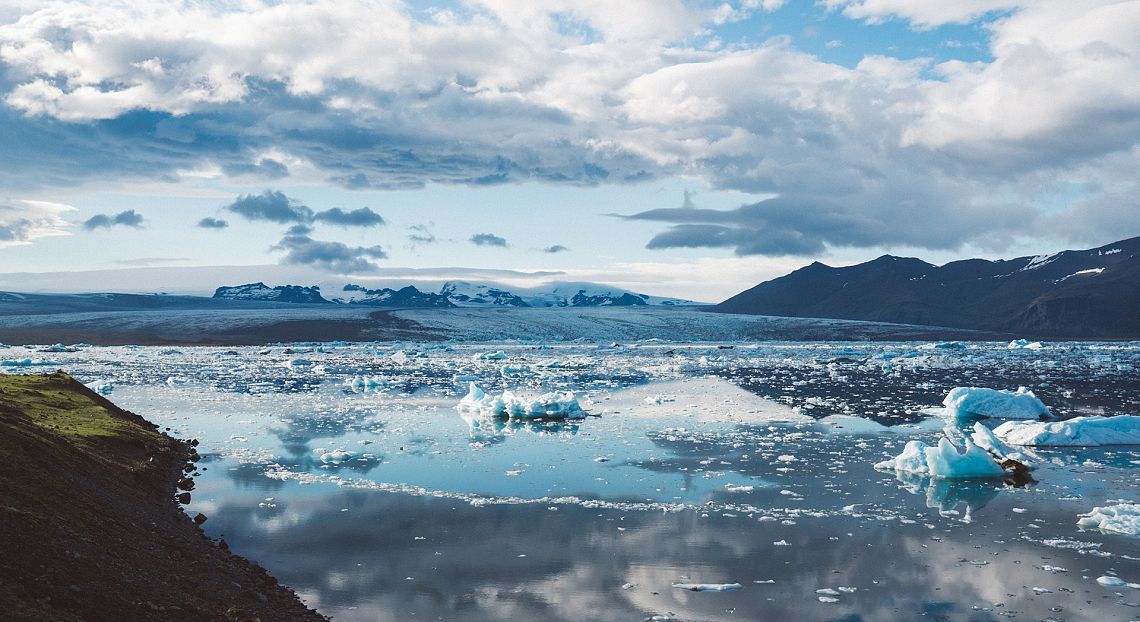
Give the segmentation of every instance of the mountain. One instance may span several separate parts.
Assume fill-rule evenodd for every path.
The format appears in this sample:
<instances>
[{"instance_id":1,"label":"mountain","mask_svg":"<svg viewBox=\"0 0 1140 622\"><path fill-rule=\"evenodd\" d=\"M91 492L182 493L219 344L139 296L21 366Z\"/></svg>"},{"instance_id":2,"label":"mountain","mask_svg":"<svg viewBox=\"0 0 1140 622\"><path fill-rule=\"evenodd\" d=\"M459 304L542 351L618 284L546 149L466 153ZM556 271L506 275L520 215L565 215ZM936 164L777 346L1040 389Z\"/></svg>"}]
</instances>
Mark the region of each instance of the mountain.
<instances>
[{"instance_id":1,"label":"mountain","mask_svg":"<svg viewBox=\"0 0 1140 622\"><path fill-rule=\"evenodd\" d=\"M711 308L717 312L880 321L1009 332L1048 338L1140 338L1140 236L1089 250L1077 250L1005 260L969 259L936 266L917 259L886 255L865 263L837 268L817 262L779 278L759 284Z\"/></svg>"},{"instance_id":2,"label":"mountain","mask_svg":"<svg viewBox=\"0 0 1140 622\"><path fill-rule=\"evenodd\" d=\"M411 285L398 289L387 288L375 289L368 289L358 285L348 284L343 287L344 296L334 299L337 303L375 306L429 308L434 307L454 307L447 297L438 293L424 292Z\"/></svg>"},{"instance_id":3,"label":"mountain","mask_svg":"<svg viewBox=\"0 0 1140 622\"><path fill-rule=\"evenodd\" d=\"M491 284L477 284L461 281L448 281L441 287L440 294L447 297L455 306L505 306L524 307L531 306L522 297Z\"/></svg>"},{"instance_id":4,"label":"mountain","mask_svg":"<svg viewBox=\"0 0 1140 622\"><path fill-rule=\"evenodd\" d=\"M242 285L218 287L212 297L218 299L312 304L317 303L329 303L330 301L322 297L318 286L307 287L291 285L278 286L270 288L261 282Z\"/></svg>"},{"instance_id":5,"label":"mountain","mask_svg":"<svg viewBox=\"0 0 1140 622\"><path fill-rule=\"evenodd\" d=\"M640 306L644 305L661 306L695 305L693 301L647 295L601 284L586 282L553 282L543 286L516 290L517 294L526 300L530 306L541 307L582 307L605 306Z\"/></svg>"}]
</instances>

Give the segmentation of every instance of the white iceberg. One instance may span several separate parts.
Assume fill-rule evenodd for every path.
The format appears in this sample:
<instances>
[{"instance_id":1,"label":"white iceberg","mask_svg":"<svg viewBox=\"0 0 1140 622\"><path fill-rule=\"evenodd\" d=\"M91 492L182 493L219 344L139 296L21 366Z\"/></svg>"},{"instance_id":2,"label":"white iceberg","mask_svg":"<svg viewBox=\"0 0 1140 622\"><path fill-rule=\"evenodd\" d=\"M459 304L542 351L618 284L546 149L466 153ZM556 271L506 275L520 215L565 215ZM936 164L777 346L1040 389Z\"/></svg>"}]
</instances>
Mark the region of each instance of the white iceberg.
<instances>
[{"instance_id":1,"label":"white iceberg","mask_svg":"<svg viewBox=\"0 0 1140 622\"><path fill-rule=\"evenodd\" d=\"M743 589L743 585L739 583L713 584L689 583L675 583L671 586L677 589L700 592L719 592L734 591Z\"/></svg>"},{"instance_id":2,"label":"white iceberg","mask_svg":"<svg viewBox=\"0 0 1140 622\"><path fill-rule=\"evenodd\" d=\"M1031 342L1025 339L1017 339L1010 342L1008 346L1009 349L1024 349L1039 350L1044 346L1040 341Z\"/></svg>"},{"instance_id":3,"label":"white iceberg","mask_svg":"<svg viewBox=\"0 0 1140 622\"><path fill-rule=\"evenodd\" d=\"M901 454L892 459L876 464L875 468L879 470L918 474L937 479L955 479L1001 477L1007 474L985 450L967 439L964 454L949 438L941 438L937 446L932 447L919 440L908 441Z\"/></svg>"},{"instance_id":4,"label":"white iceberg","mask_svg":"<svg viewBox=\"0 0 1140 622\"><path fill-rule=\"evenodd\" d=\"M550 418L581 419L588 415L580 406L572 392L550 392L529 400L517 397L509 391L505 391L499 396L488 395L473 382L469 386L469 392L456 407L459 412L492 417L531 418Z\"/></svg>"},{"instance_id":5,"label":"white iceberg","mask_svg":"<svg viewBox=\"0 0 1140 622\"><path fill-rule=\"evenodd\" d=\"M944 399L945 412L948 418L959 419L975 417L982 418L1021 419L1036 419L1053 416L1050 410L1029 390L1021 386L1016 392L976 387L958 387L950 391Z\"/></svg>"},{"instance_id":6,"label":"white iceberg","mask_svg":"<svg viewBox=\"0 0 1140 622\"><path fill-rule=\"evenodd\" d=\"M1082 514L1077 522L1078 527L1088 529L1099 529L1103 531L1133 536L1140 536L1140 504L1123 503L1105 507L1094 507L1092 511L1086 514Z\"/></svg>"},{"instance_id":7,"label":"white iceberg","mask_svg":"<svg viewBox=\"0 0 1140 622\"><path fill-rule=\"evenodd\" d=\"M1000 461L1008 459L1016 460L1029 466L1030 462L1026 455L1021 452L1013 450L1000 440L993 431L979 422L975 422L971 436L973 443L985 450L996 459Z\"/></svg>"},{"instance_id":8,"label":"white iceberg","mask_svg":"<svg viewBox=\"0 0 1140 622\"><path fill-rule=\"evenodd\" d=\"M1049 422L1006 422L994 429L994 434L1008 444L1023 446L1064 446L1081 447L1111 445L1140 445L1140 416L1121 415L1112 417L1084 416L1063 421Z\"/></svg>"}]
</instances>

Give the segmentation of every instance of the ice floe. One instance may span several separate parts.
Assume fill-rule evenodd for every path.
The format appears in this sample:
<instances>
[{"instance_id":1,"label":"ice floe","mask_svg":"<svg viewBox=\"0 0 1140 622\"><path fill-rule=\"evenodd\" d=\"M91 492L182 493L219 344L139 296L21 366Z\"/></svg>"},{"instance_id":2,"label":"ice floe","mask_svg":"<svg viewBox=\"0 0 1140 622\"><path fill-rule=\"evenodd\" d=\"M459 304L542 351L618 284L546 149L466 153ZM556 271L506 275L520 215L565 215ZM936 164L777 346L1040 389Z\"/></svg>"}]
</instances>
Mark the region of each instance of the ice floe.
<instances>
[{"instance_id":1,"label":"ice floe","mask_svg":"<svg viewBox=\"0 0 1140 622\"><path fill-rule=\"evenodd\" d=\"M1125 445L1140 444L1140 416L1120 415L1111 417L1084 416L1063 421L1049 422L1006 422L994 429L994 434L1008 444L1026 446L1066 446L1081 447L1111 445Z\"/></svg>"},{"instance_id":2,"label":"ice floe","mask_svg":"<svg viewBox=\"0 0 1140 622\"><path fill-rule=\"evenodd\" d=\"M700 592L719 592L734 591L743 589L743 585L739 583L711 584L696 583L675 583L671 586L677 589Z\"/></svg>"},{"instance_id":3,"label":"ice floe","mask_svg":"<svg viewBox=\"0 0 1140 622\"><path fill-rule=\"evenodd\" d=\"M505 391L499 396L488 395L473 382L469 386L469 391L456 407L461 413L490 417L583 419L588 414L583 410L572 392L549 392L529 400L518 397L509 391Z\"/></svg>"},{"instance_id":4,"label":"ice floe","mask_svg":"<svg viewBox=\"0 0 1140 622\"><path fill-rule=\"evenodd\" d=\"M998 390L978 387L958 387L949 392L943 401L945 417L952 419L980 418L1019 419L1036 419L1053 416L1050 410L1030 390L1020 386L1017 391Z\"/></svg>"},{"instance_id":5,"label":"ice floe","mask_svg":"<svg viewBox=\"0 0 1140 622\"><path fill-rule=\"evenodd\" d=\"M1078 527L1088 529L1099 529L1103 531L1134 536L1140 536L1140 504L1123 503L1104 507L1094 507L1092 511L1086 514L1082 514L1077 522Z\"/></svg>"},{"instance_id":6,"label":"ice floe","mask_svg":"<svg viewBox=\"0 0 1140 622\"><path fill-rule=\"evenodd\" d=\"M909 441L905 446L903 452L894 458L874 465L879 470L918 474L941 479L954 479L1000 477L1006 473L985 450L969 440L965 440L965 451L961 452L957 446L948 438L941 438L937 446L932 447L919 440Z\"/></svg>"}]
</instances>

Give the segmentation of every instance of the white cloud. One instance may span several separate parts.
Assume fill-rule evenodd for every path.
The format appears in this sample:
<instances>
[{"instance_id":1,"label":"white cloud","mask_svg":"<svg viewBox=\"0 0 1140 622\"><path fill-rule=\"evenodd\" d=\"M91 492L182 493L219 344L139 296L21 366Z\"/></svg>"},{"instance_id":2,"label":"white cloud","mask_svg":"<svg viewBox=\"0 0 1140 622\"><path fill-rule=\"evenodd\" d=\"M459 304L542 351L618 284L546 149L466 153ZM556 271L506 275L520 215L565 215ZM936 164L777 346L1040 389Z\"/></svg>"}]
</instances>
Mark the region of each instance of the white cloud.
<instances>
[{"instance_id":1,"label":"white cloud","mask_svg":"<svg viewBox=\"0 0 1140 622\"><path fill-rule=\"evenodd\" d=\"M854 19L862 19L872 23L880 23L892 18L905 19L918 28L930 28L948 24L962 24L971 22L982 16L992 13L1007 11L1023 6L1034 4L1035 0L822 0L829 9L842 9L844 15Z\"/></svg>"},{"instance_id":2,"label":"white cloud","mask_svg":"<svg viewBox=\"0 0 1140 622\"><path fill-rule=\"evenodd\" d=\"M46 173L44 186L88 175L289 175L299 171L352 188L409 188L431 183L489 184L525 180L591 185L679 174L699 177L715 188L781 196L803 214L751 214L749 222L811 240L800 247L899 244L950 249L968 241L998 247L1040 225L1032 203L1063 184L1105 188L1114 197L1137 164L1140 124L1140 4L1085 0L1071 2L827 0L825 5L858 20L904 19L917 29L986 19L993 61L971 63L867 57L854 68L827 63L778 37L756 45L707 45L718 24L783 6L781 0L705 1L469 0L450 10L419 11L399 0L173 3L60 0L0 12L0 98L31 127L44 128L43 153L0 161L10 171L26 160ZM147 111L160 119L140 118L106 133L83 133L99 120L120 119L129 111ZM71 160L73 154L90 154L90 163ZM1106 211L1082 208L1092 219Z\"/></svg>"},{"instance_id":3,"label":"white cloud","mask_svg":"<svg viewBox=\"0 0 1140 622\"><path fill-rule=\"evenodd\" d=\"M0 248L25 244L42 237L70 235L70 224L62 215L76 210L68 205L43 201L27 200L0 199Z\"/></svg>"}]
</instances>

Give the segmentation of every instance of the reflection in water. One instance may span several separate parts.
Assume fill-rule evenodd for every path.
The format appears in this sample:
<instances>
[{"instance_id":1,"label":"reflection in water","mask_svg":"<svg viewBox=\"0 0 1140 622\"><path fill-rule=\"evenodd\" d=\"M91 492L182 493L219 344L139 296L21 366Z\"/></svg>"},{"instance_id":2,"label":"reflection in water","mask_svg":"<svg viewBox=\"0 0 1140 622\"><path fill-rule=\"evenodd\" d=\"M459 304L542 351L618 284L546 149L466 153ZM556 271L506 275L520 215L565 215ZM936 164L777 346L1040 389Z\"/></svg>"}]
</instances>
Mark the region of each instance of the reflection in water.
<instances>
[{"instance_id":1,"label":"reflection in water","mask_svg":"<svg viewBox=\"0 0 1140 622\"><path fill-rule=\"evenodd\" d=\"M975 512L983 508L998 495L1004 485L1000 480L990 479L935 479L912 473L896 471L896 478L906 490L914 494L925 495L927 508L938 509L940 513L948 513L962 504L966 504L965 516L969 517Z\"/></svg>"},{"instance_id":2,"label":"reflection in water","mask_svg":"<svg viewBox=\"0 0 1140 622\"><path fill-rule=\"evenodd\" d=\"M688 512L675 514L599 511L577 506L475 506L451 501L372 492L327 490L315 495L293 487L277 494L277 508L261 508L252 500L232 498L210 516L211 533L223 533L234 550L259 560L321 610L339 620L637 620L671 611L678 620L761 620L793 616L800 620L913 620L936 614L934 619L998 620L994 612L1015 612L1037 621L1064 611L1064 619L1083 619L1092 611L1124 610L1115 598L1093 590L1077 571L1099 573L1115 562L1062 549L1041 551L1012 537L995 546L993 531L959 523L950 532L917 524L868 525L857 519L804 519L786 524ZM740 592L713 594L686 592L669 588L676 581L745 584ZM836 603L819 602L817 591L842 589ZM1048 594L1013 586L1047 586ZM1054 574L1045 565L1073 570Z\"/></svg>"}]
</instances>

